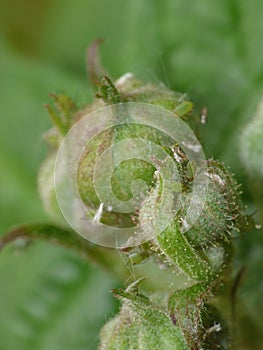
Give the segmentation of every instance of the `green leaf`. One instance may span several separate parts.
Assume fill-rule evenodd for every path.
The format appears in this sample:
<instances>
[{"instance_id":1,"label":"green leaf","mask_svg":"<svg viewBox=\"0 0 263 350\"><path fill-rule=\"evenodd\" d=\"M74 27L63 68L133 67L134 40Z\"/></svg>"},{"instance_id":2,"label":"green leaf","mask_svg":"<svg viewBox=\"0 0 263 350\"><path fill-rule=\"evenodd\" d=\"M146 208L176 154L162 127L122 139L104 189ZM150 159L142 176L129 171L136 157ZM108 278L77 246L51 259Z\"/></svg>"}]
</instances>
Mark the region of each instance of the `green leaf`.
<instances>
[{"instance_id":1,"label":"green leaf","mask_svg":"<svg viewBox=\"0 0 263 350\"><path fill-rule=\"evenodd\" d=\"M105 322L105 315L111 313L114 308L113 300L108 291L115 283L109 276L99 270L89 266L86 260L61 248L57 248L44 243L35 245L24 251L15 254L14 250L7 249L1 253L0 265L1 289L0 307L1 311L0 321L1 335L0 345L2 349L17 349L21 350L36 349L42 350L53 349L86 349L93 350L97 348L98 339L97 335L100 328Z\"/></svg>"},{"instance_id":2,"label":"green leaf","mask_svg":"<svg viewBox=\"0 0 263 350\"><path fill-rule=\"evenodd\" d=\"M0 240L0 251L10 243L14 242L16 244L26 246L35 240L44 240L54 244L63 246L76 252L90 261L98 265L105 270L116 276L121 280L124 280L129 277L128 270L122 262L120 254L117 250L97 245L96 245L81 237L75 232L71 230L48 224L33 224L16 227L6 234Z\"/></svg>"}]
</instances>

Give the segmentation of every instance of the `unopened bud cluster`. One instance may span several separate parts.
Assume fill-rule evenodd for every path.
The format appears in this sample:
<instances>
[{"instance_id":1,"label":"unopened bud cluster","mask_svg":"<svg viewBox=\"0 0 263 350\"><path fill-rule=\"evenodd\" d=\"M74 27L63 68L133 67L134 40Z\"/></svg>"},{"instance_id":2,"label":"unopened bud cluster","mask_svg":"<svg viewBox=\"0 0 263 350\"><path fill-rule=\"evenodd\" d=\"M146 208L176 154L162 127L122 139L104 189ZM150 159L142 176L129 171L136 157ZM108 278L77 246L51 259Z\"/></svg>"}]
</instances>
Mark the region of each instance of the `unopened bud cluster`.
<instances>
[{"instance_id":1,"label":"unopened bud cluster","mask_svg":"<svg viewBox=\"0 0 263 350\"><path fill-rule=\"evenodd\" d=\"M192 226L187 219L187 211L190 204L189 194L193 189L193 182L195 175L195 164L188 159L183 149L176 142L171 145L171 139L165 133L137 124L122 124L117 127L104 130L98 137L94 138L81 156L77 173L78 190L83 203L93 211L96 219L105 224L120 227L141 224L150 219L154 219L160 210L172 216L172 220L161 232L157 232L152 240L134 248L122 246L121 252L132 267L148 259L156 262L157 268L170 269L183 273L188 282L185 288L181 286L177 291L167 289L163 304L158 306L150 294L146 296L132 290L117 293L123 303L120 314L106 325L101 332L101 350L120 349L162 349L166 350L173 349L183 350L192 349L227 349L226 344L228 338L224 321L212 307L208 305L214 288L229 260L233 230L239 231L241 225L240 192L239 187L232 175L222 163L211 159L205 161L206 170L205 175L208 185L200 214ZM50 154L43 164L39 176L39 189L45 207L50 216L61 225L66 225L57 203L53 176L57 152L64 136L72 126L88 114L110 104L133 102L147 103L169 110L176 118L180 118L191 127L194 132L198 129L199 121L192 102L183 94L174 92L161 85L145 84L135 78L130 72L121 77L113 84L107 76L98 83L98 93L94 102L79 110L67 96L63 95L54 96L56 109L47 107L54 123L54 128L45 135L50 145ZM142 209L133 213L119 213L112 210L104 210L94 188L93 173L97 158L114 142L135 138L150 141L162 147L173 159L179 177L168 184L172 192L180 189L180 199L183 203L177 212L173 211L173 197L170 206L163 208L161 200L164 183L153 165L141 159L132 159L119 165L111 175L112 190L118 199L125 202L131 198L131 183L135 180L141 179L150 187ZM214 347L210 344L211 338L218 344ZM255 163L255 171L260 172ZM157 221L153 226L159 228ZM99 215L95 216L100 207ZM246 133L247 140L250 135Z\"/></svg>"}]
</instances>

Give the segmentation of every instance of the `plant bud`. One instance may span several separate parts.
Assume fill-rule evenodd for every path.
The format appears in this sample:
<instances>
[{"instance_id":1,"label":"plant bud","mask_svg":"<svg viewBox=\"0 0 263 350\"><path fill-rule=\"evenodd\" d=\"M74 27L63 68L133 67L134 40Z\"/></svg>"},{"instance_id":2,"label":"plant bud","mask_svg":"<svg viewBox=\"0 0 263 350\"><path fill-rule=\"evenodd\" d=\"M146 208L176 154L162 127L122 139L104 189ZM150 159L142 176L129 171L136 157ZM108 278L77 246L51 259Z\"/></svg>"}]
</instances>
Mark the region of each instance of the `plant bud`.
<instances>
[{"instance_id":1,"label":"plant bud","mask_svg":"<svg viewBox=\"0 0 263 350\"><path fill-rule=\"evenodd\" d=\"M56 133L48 133L48 139L52 146L52 153L42 167L39 177L39 190L47 212L54 218L58 218L57 209L54 205L54 188L52 176L47 176L45 183L44 177L51 172L44 168L55 164L56 151L66 131L78 121L89 114L107 105L122 102L143 102L165 108L179 116L190 124L194 122L192 111L193 105L184 95L171 91L162 85L144 84L128 72L113 84L106 76L98 84L98 94L94 102L78 111L70 99L64 95L53 95L58 113L48 106L48 110L56 127ZM165 134L146 125L131 123L127 124L121 124L103 131L91 141L83 151L80 158L77 171L77 184L80 197L84 204L91 209L90 212L94 217L101 204L94 187L93 171L97 160L109 147L115 143L123 140L135 138L150 141L162 147L171 144L172 140ZM132 198L131 185L136 180L143 181L150 188L154 182L154 166L141 159L130 159L120 164L110 176L113 193L120 201L127 201ZM103 208L99 218L102 223L119 227L131 227L137 220L137 213L129 214L116 212Z\"/></svg>"},{"instance_id":2,"label":"plant bud","mask_svg":"<svg viewBox=\"0 0 263 350\"><path fill-rule=\"evenodd\" d=\"M223 164L213 160L209 160L207 163L207 172L206 174L209 179L209 184L207 190L204 207L198 219L192 228L188 231L185 234L190 243L195 247L208 247L219 242L230 242L232 237L232 230L239 230L241 213L239 186L231 173L230 174Z\"/></svg>"},{"instance_id":3,"label":"plant bud","mask_svg":"<svg viewBox=\"0 0 263 350\"><path fill-rule=\"evenodd\" d=\"M181 349L179 350L190 350L179 326L175 324L168 314L161 308L156 306L145 297L130 293L121 291L119 296L122 298L122 305L120 313L112 320L107 323L103 328L101 332L101 339L100 350L128 350L137 349L150 350L154 349L167 350Z\"/></svg>"},{"instance_id":4,"label":"plant bud","mask_svg":"<svg viewBox=\"0 0 263 350\"><path fill-rule=\"evenodd\" d=\"M189 194L189 188L191 191L191 179L185 191L190 199L186 199L181 209L174 215L174 219L157 237L155 244L160 251L160 254L164 254L170 262L174 263L180 267L189 277L201 281L210 280L214 274L218 275L219 271L223 268L228 258L232 237L233 230L239 230L241 219L241 213L239 193L239 187L231 174L226 169L223 164L210 159L207 163L207 170L205 174L209 181L203 207L196 221L192 227L188 227L188 223L185 218L191 197ZM147 199L147 204L140 213L140 219L142 223L150 217L155 218L162 208L168 217L172 215L172 207L161 208L160 197L162 185L160 180Z\"/></svg>"}]
</instances>

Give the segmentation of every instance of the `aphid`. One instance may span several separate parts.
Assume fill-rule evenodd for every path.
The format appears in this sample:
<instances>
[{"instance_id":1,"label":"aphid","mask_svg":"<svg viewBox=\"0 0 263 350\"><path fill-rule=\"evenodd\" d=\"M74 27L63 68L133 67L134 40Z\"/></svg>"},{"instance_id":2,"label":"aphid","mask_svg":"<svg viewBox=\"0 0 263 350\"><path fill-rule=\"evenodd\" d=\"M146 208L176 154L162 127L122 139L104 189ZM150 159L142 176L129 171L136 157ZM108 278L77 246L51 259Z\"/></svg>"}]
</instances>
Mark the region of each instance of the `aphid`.
<instances>
[{"instance_id":1,"label":"aphid","mask_svg":"<svg viewBox=\"0 0 263 350\"><path fill-rule=\"evenodd\" d=\"M177 322L177 320L175 314L170 314L170 318L175 326L176 326Z\"/></svg>"}]
</instances>

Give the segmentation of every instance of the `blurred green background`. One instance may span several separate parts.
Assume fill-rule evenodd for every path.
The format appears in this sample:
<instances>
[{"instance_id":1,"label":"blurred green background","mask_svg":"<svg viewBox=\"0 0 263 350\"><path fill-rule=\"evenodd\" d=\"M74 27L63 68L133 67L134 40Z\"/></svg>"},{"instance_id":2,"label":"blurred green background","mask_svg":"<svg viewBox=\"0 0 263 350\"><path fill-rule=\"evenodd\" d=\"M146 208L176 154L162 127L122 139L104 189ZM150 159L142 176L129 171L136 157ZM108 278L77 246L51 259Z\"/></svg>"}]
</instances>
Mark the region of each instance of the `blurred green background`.
<instances>
[{"instance_id":1,"label":"blurred green background","mask_svg":"<svg viewBox=\"0 0 263 350\"><path fill-rule=\"evenodd\" d=\"M171 88L187 93L196 103L198 111L206 106L209 112L208 123L202 131L206 154L224 161L229 165L243 185L244 199L252 212L251 199L246 178L238 157L238 137L243 126L250 119L263 92L263 2L259 0L198 0L129 0L125 1L89 0L23 0L0 0L0 121L0 235L17 223L39 222L48 220L42 208L36 186L37 172L47 150L41 135L51 124L43 105L50 100L47 95L51 92L64 91L72 96L80 105L91 100L93 92L86 77L85 50L92 40L104 37L104 43L101 48L102 62L111 77L116 78L129 70L148 81L163 82ZM71 252L45 243L37 243L24 250L18 250L13 247L5 249L0 256L0 349L39 350L96 350L99 328L117 309L109 290L118 283L110 276L85 262L82 258ZM242 334L239 349L263 349L263 246L262 231L247 234L236 245L236 268L246 266L246 274L238 293L238 303L240 307L239 326Z\"/></svg>"}]
</instances>

